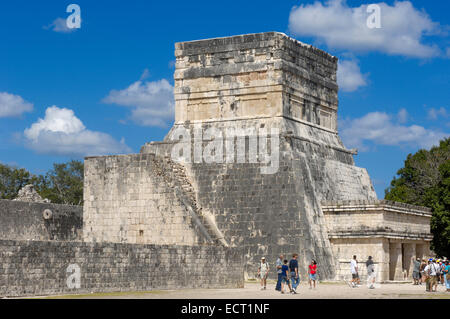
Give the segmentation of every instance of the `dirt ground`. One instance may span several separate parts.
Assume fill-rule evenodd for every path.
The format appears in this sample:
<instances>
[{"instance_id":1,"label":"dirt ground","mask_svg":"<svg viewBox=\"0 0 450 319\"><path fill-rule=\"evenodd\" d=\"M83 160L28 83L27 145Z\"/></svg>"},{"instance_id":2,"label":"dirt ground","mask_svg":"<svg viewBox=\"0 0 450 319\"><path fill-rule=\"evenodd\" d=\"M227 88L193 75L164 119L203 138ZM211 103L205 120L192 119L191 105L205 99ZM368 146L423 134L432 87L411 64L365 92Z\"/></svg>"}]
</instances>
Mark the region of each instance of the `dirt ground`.
<instances>
[{"instance_id":1,"label":"dirt ground","mask_svg":"<svg viewBox=\"0 0 450 319\"><path fill-rule=\"evenodd\" d=\"M375 289L370 289L364 284L356 288L351 288L344 282L329 282L319 283L315 289L309 289L308 283L301 283L297 290L298 294L294 295L290 294L282 294L275 290L275 282L268 283L267 290L261 290L259 284L255 282L246 282L244 288L236 289L189 289L167 290L160 290L145 292L133 292L103 293L76 295L37 297L40 298L60 298L105 299L231 299L315 299L395 299L450 299L450 292L446 292L445 286L439 285L437 292L426 292L424 284L417 286L407 283L399 283L377 284Z\"/></svg>"}]
</instances>

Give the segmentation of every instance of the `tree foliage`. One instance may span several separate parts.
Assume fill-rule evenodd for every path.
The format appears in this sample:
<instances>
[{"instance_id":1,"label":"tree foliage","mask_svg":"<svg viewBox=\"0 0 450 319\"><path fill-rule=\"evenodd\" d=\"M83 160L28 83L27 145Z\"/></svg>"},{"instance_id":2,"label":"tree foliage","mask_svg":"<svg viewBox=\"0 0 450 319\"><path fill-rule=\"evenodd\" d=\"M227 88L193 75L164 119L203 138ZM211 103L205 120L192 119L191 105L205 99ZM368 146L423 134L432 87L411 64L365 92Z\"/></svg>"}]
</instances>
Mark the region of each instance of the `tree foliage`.
<instances>
[{"instance_id":1,"label":"tree foliage","mask_svg":"<svg viewBox=\"0 0 450 319\"><path fill-rule=\"evenodd\" d=\"M42 183L43 177L41 176L36 176L24 169L6 165L0 163L0 199L13 199L17 196L20 189L28 184L32 184L36 186Z\"/></svg>"},{"instance_id":2,"label":"tree foliage","mask_svg":"<svg viewBox=\"0 0 450 319\"><path fill-rule=\"evenodd\" d=\"M429 150L420 150L414 154L409 154L405 161L405 165L397 173L398 177L394 177L389 187L385 192L385 199L429 207L432 209L431 230L434 236L431 247L438 255L445 256L450 256L450 138L446 138L440 142L439 146L434 147Z\"/></svg>"},{"instance_id":3,"label":"tree foliage","mask_svg":"<svg viewBox=\"0 0 450 319\"><path fill-rule=\"evenodd\" d=\"M67 163L59 164L54 164L52 169L45 175L44 182L41 186L39 191L41 196L48 199L53 203L76 205L83 205L83 188L84 166L82 162L73 160Z\"/></svg>"},{"instance_id":4,"label":"tree foliage","mask_svg":"<svg viewBox=\"0 0 450 319\"><path fill-rule=\"evenodd\" d=\"M44 198L48 198L52 203L78 205L83 205L83 188L84 164L80 161L72 161L66 163L58 164L54 164L52 169L44 175L34 175L22 168L18 168L6 165L0 164L0 199L12 199L16 198L20 189L26 185L33 184L40 195Z\"/></svg>"}]
</instances>

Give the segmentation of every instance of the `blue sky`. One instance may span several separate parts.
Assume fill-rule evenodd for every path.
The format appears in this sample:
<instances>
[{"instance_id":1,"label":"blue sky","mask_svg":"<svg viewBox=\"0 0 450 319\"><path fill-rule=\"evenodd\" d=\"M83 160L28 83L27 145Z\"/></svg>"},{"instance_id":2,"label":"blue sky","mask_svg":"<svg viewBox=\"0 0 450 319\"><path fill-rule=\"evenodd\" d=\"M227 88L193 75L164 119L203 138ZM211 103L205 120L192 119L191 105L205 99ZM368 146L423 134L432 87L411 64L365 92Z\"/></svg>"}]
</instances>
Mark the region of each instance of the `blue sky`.
<instances>
[{"instance_id":1,"label":"blue sky","mask_svg":"<svg viewBox=\"0 0 450 319\"><path fill-rule=\"evenodd\" d=\"M74 0L67 1L13 1L1 3L0 11L0 161L28 169L37 174L46 172L53 163L82 158L85 154L136 153L145 142L161 140L171 127L170 98L168 93L173 82L174 42L268 31L279 31L323 49L340 58L339 129L346 146L359 148L359 155L355 157L356 165L367 168L380 198L408 154L429 147L450 133L450 3L446 1L387 1L381 4L381 30L364 30L358 22L365 5L378 2L370 1L217 1L89 1ZM75 31L66 29L59 23L67 18L66 8L72 2L81 7L81 28Z\"/></svg>"}]
</instances>

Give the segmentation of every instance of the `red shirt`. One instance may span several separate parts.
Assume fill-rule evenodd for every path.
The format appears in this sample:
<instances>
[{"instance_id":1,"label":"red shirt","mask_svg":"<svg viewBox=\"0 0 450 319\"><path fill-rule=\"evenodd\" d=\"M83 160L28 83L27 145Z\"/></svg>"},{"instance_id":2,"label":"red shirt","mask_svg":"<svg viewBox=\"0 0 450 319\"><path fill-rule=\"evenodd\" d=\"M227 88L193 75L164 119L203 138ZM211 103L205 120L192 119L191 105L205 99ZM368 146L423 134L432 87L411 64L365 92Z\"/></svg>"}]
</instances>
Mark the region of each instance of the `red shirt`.
<instances>
[{"instance_id":1,"label":"red shirt","mask_svg":"<svg viewBox=\"0 0 450 319\"><path fill-rule=\"evenodd\" d=\"M309 273L312 274L316 274L317 266L318 265L309 265Z\"/></svg>"}]
</instances>

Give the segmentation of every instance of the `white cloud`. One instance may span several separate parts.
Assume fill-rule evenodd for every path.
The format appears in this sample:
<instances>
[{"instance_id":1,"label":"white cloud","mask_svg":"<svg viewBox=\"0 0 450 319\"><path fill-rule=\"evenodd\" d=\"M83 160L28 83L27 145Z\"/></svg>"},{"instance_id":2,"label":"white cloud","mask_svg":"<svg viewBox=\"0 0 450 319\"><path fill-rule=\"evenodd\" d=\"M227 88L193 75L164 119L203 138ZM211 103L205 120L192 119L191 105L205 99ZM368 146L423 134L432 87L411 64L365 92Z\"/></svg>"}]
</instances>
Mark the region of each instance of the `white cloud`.
<instances>
[{"instance_id":1,"label":"white cloud","mask_svg":"<svg viewBox=\"0 0 450 319\"><path fill-rule=\"evenodd\" d=\"M428 110L427 118L430 120L436 120L440 117L442 118L446 118L450 115L444 107L442 107L438 109L432 108Z\"/></svg>"},{"instance_id":2,"label":"white cloud","mask_svg":"<svg viewBox=\"0 0 450 319\"><path fill-rule=\"evenodd\" d=\"M47 26L44 26L44 29L49 30L60 33L69 33L73 32L77 30L77 28L68 28L67 23L67 19L61 18L56 18L51 24Z\"/></svg>"},{"instance_id":3,"label":"white cloud","mask_svg":"<svg viewBox=\"0 0 450 319\"><path fill-rule=\"evenodd\" d=\"M21 97L17 95L6 93L8 92L0 92L0 118L5 117L17 117L21 115L26 112L31 112L33 109L33 104L26 101Z\"/></svg>"},{"instance_id":4,"label":"white cloud","mask_svg":"<svg viewBox=\"0 0 450 319\"><path fill-rule=\"evenodd\" d=\"M402 124L406 123L409 119L410 116L405 108L403 108L398 112L397 117L398 122Z\"/></svg>"},{"instance_id":5,"label":"white cloud","mask_svg":"<svg viewBox=\"0 0 450 319\"><path fill-rule=\"evenodd\" d=\"M338 62L337 79L338 85L341 90L347 92L352 92L356 90L360 87L367 85L366 78L367 76L362 74L358 65L356 61L350 60L344 60Z\"/></svg>"},{"instance_id":6,"label":"white cloud","mask_svg":"<svg viewBox=\"0 0 450 319\"><path fill-rule=\"evenodd\" d=\"M391 6L383 2L377 4L381 7L381 28L368 28L367 19L370 15L367 11L367 4L352 8L347 5L346 1L340 0L331 0L323 4L317 1L312 4L301 5L292 9L289 19L289 30L296 35L315 37L319 40L325 42L330 48L357 51L377 51L389 54L423 58L440 55L440 49L435 45L429 45L422 42L423 38L428 35L440 33L440 25L432 20L424 11L417 10L409 1L396 2Z\"/></svg>"},{"instance_id":7,"label":"white cloud","mask_svg":"<svg viewBox=\"0 0 450 319\"><path fill-rule=\"evenodd\" d=\"M103 103L115 104L132 108L131 119L139 125L148 126L155 126L166 127L168 121L173 119L174 115L174 105L173 86L167 80L163 79L158 81L138 81L132 84L128 88L121 90L112 90L107 97L103 99Z\"/></svg>"},{"instance_id":8,"label":"white cloud","mask_svg":"<svg viewBox=\"0 0 450 319\"><path fill-rule=\"evenodd\" d=\"M63 155L71 155L82 156L95 155L114 154L123 152L127 153L131 151L123 140L119 142L109 135L105 133L88 130L76 116L72 110L65 108L59 108L55 106L47 108L44 119L40 119L24 131L26 145L39 153Z\"/></svg>"},{"instance_id":9,"label":"white cloud","mask_svg":"<svg viewBox=\"0 0 450 319\"><path fill-rule=\"evenodd\" d=\"M374 112L366 114L364 117L348 120L344 120L341 124L342 129L340 134L344 142L347 147L356 147L363 151L368 149L364 142L369 141L379 145L386 145L395 146L404 145L425 148L429 148L434 145L437 145L442 138L450 136L450 134L442 132L430 130L418 125L405 126L394 122L392 116L382 112Z\"/></svg>"}]
</instances>

